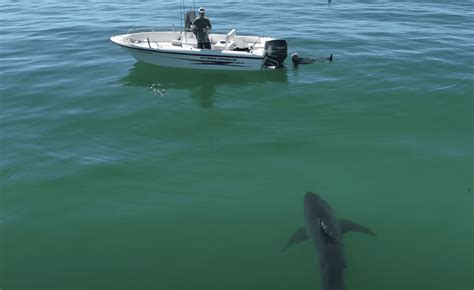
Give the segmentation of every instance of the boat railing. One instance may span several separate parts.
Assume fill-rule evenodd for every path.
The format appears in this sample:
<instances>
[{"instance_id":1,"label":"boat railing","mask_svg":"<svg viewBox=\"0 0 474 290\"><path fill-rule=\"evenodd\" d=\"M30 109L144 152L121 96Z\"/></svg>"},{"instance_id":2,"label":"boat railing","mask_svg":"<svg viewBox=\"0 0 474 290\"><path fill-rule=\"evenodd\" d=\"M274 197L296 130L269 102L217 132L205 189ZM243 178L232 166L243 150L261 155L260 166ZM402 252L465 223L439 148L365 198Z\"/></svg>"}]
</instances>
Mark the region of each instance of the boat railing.
<instances>
[{"instance_id":1,"label":"boat railing","mask_svg":"<svg viewBox=\"0 0 474 290\"><path fill-rule=\"evenodd\" d=\"M160 32L171 31L176 32L181 31L173 25L174 26L152 27L135 27L128 29L127 35L128 34L145 32Z\"/></svg>"},{"instance_id":2,"label":"boat railing","mask_svg":"<svg viewBox=\"0 0 474 290\"><path fill-rule=\"evenodd\" d=\"M129 45L138 46L142 46L143 43L146 43L149 48L151 49L153 48L151 44L155 44L157 48L158 46L159 48L159 43L156 41L151 41L150 38L147 37L146 39L134 39L130 37L123 37L122 39L126 41Z\"/></svg>"}]
</instances>

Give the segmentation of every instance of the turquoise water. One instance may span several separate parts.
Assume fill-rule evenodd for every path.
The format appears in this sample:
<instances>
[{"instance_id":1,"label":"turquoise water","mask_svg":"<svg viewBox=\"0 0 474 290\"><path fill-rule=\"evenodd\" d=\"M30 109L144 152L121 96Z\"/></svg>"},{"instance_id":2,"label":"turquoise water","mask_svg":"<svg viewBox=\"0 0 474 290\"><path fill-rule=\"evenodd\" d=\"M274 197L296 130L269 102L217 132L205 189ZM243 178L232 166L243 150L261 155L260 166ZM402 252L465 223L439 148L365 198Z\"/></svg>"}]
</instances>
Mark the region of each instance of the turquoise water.
<instances>
[{"instance_id":1,"label":"turquoise water","mask_svg":"<svg viewBox=\"0 0 474 290\"><path fill-rule=\"evenodd\" d=\"M264 34L287 38L290 50L309 57L335 56L335 61L313 64L279 71L250 73L197 72L161 68L139 63L109 41L109 37L139 26L179 26L179 1L122 1L118 3L99 1L0 1L1 28L0 57L1 198L0 203L0 289L321 289L317 255L309 242L281 253L290 234L303 223L303 196L306 191L319 192L340 216L365 224L378 232L376 237L349 233L344 241L347 266L345 273L346 289L473 289L473 68L473 1L336 1L329 7L325 1L198 1L197 6L204 5L216 31L225 32L235 27L240 34Z\"/></svg>"}]
</instances>

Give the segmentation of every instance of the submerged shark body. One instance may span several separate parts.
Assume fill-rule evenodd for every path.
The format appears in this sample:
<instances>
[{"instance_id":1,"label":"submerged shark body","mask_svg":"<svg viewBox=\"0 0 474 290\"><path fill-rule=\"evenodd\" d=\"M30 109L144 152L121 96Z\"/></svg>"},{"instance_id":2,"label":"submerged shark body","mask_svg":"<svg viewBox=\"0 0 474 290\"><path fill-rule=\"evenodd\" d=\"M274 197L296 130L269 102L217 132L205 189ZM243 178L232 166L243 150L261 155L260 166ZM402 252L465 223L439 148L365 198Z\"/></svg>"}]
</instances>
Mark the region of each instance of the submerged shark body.
<instances>
[{"instance_id":1,"label":"submerged shark body","mask_svg":"<svg viewBox=\"0 0 474 290\"><path fill-rule=\"evenodd\" d=\"M343 233L350 231L356 231L374 235L376 234L370 229L350 221L336 218L332 209L328 204L315 193L308 192L305 196L304 201L304 211L305 227L296 231L290 239L284 249L309 239L313 242L314 247L318 251L322 281L322 289L327 290L344 290L343 271L346 265L343 253L343 246L342 239Z\"/></svg>"}]
</instances>

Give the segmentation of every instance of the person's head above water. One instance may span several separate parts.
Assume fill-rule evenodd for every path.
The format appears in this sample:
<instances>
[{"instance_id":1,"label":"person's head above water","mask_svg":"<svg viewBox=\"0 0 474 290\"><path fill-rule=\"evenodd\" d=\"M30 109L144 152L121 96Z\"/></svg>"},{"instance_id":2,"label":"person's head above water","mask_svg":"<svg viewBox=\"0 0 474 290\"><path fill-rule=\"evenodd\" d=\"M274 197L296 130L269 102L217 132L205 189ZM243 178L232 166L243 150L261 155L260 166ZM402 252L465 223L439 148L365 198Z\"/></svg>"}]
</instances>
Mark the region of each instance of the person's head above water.
<instances>
[{"instance_id":1,"label":"person's head above water","mask_svg":"<svg viewBox=\"0 0 474 290\"><path fill-rule=\"evenodd\" d=\"M200 7L199 9L199 13L200 17L204 17L205 15L205 8L204 7Z\"/></svg>"},{"instance_id":2,"label":"person's head above water","mask_svg":"<svg viewBox=\"0 0 474 290\"><path fill-rule=\"evenodd\" d=\"M293 55L292 56L291 58L294 63L298 63L299 59L299 55L295 52L291 54Z\"/></svg>"}]
</instances>

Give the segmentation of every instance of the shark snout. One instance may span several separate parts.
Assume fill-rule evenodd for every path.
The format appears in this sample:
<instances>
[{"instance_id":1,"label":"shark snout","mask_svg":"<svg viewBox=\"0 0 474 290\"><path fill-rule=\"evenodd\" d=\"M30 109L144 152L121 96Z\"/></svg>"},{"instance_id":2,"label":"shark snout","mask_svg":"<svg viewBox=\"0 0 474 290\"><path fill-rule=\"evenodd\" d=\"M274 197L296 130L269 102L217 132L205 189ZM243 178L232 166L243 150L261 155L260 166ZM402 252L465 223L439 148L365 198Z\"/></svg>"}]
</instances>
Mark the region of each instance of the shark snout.
<instances>
[{"instance_id":1,"label":"shark snout","mask_svg":"<svg viewBox=\"0 0 474 290\"><path fill-rule=\"evenodd\" d=\"M307 192L304 198L305 203L310 204L318 203L321 199L318 194L311 192Z\"/></svg>"}]
</instances>

